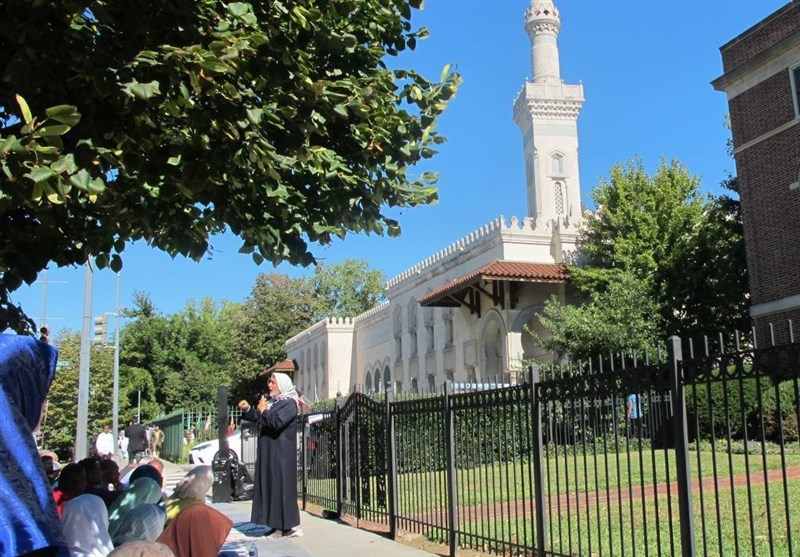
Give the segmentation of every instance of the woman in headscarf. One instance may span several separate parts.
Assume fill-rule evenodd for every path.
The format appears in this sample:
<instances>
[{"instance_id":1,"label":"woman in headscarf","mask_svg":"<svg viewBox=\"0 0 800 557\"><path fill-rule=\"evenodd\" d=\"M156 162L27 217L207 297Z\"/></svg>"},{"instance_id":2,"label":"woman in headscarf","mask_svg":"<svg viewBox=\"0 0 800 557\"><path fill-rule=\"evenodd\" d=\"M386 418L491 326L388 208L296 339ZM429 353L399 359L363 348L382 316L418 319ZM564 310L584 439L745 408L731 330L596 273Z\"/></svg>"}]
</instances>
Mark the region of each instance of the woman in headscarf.
<instances>
[{"instance_id":1,"label":"woman in headscarf","mask_svg":"<svg viewBox=\"0 0 800 557\"><path fill-rule=\"evenodd\" d=\"M134 541L156 541L164 530L166 521L166 513L161 505L153 503L146 503L134 507L130 512L125 515L112 538L113 545L117 546Z\"/></svg>"},{"instance_id":2,"label":"woman in headscarf","mask_svg":"<svg viewBox=\"0 0 800 557\"><path fill-rule=\"evenodd\" d=\"M104 557L114 549L108 530L108 513L104 502L99 496L92 494L82 494L68 501L63 505L62 522L65 536L73 557Z\"/></svg>"},{"instance_id":3,"label":"woman in headscarf","mask_svg":"<svg viewBox=\"0 0 800 557\"><path fill-rule=\"evenodd\" d=\"M130 524L130 515L138 506L159 503L162 497L161 486L152 479L148 477L142 477L133 482L123 494L115 500L109 508L109 533L113 541L116 540L120 529Z\"/></svg>"},{"instance_id":4,"label":"woman in headscarf","mask_svg":"<svg viewBox=\"0 0 800 557\"><path fill-rule=\"evenodd\" d=\"M205 498L206 494L213 484L213 474L210 466L202 465L192 469L177 484L172 494L166 501L166 511L168 523L175 519L182 511L194 505L205 504Z\"/></svg>"},{"instance_id":5,"label":"woman in headscarf","mask_svg":"<svg viewBox=\"0 0 800 557\"><path fill-rule=\"evenodd\" d=\"M150 464L139 464L132 472L129 478L129 483L131 484L142 477L148 477L155 481L159 486L163 486L163 478L162 474L158 469L158 468Z\"/></svg>"},{"instance_id":6,"label":"woman in headscarf","mask_svg":"<svg viewBox=\"0 0 800 557\"><path fill-rule=\"evenodd\" d=\"M63 508L66 502L80 495L85 491L87 484L85 470L77 463L70 463L64 467L59 477L58 486L53 491L54 498L59 516L63 516Z\"/></svg>"},{"instance_id":7,"label":"woman in headscarf","mask_svg":"<svg viewBox=\"0 0 800 557\"><path fill-rule=\"evenodd\" d=\"M225 541L232 526L232 520L215 509L205 505L194 505L183 510L175 520L171 521L157 541L166 545L175 553L176 557L216 557Z\"/></svg>"},{"instance_id":8,"label":"woman in headscarf","mask_svg":"<svg viewBox=\"0 0 800 557\"><path fill-rule=\"evenodd\" d=\"M0 414L3 418L0 422L0 555L16 555L36 551L43 555L69 555L49 481L45 473L32 433L38 426L44 401L54 376L57 358L57 350L48 344L29 337L3 334L0 338Z\"/></svg>"},{"instance_id":9,"label":"woman in headscarf","mask_svg":"<svg viewBox=\"0 0 800 557\"><path fill-rule=\"evenodd\" d=\"M242 418L256 423L261 427L258 440L251 521L256 524L270 526L265 536L272 538L301 536L299 508L297 502L297 432L298 398L294 385L288 375L276 372L271 374L268 384L270 397L269 401L262 397L254 408L244 399L237 406L243 411Z\"/></svg>"}]
</instances>

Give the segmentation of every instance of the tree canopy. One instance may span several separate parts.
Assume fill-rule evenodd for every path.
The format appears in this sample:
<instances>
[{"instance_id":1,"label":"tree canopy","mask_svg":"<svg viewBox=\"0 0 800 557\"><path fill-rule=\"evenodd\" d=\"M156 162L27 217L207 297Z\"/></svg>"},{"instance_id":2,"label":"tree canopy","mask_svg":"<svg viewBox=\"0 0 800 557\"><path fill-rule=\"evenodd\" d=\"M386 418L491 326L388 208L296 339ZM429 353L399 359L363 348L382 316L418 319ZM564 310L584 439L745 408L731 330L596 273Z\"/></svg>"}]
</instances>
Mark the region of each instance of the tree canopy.
<instances>
[{"instance_id":1,"label":"tree canopy","mask_svg":"<svg viewBox=\"0 0 800 557\"><path fill-rule=\"evenodd\" d=\"M32 324L8 296L24 282L31 283L46 265L69 266L93 259L98 267L121 268L121 253L129 241L142 240L171 254L201 259L213 235L229 229L243 240L241 250L256 260L307 265L314 261L311 244L325 244L350 232L400 234L399 222L385 214L388 207L411 207L436 201L435 172L409 173L410 167L436 154L434 147L445 139L435 131L435 123L455 94L461 78L447 66L435 82L409 69L389 69L385 58L415 47L428 31L412 29L410 17L422 0L297 0L289 4L276 0L225 3L212 0L154 1L69 0L62 2L11 0L0 5L0 324L24 331Z\"/></svg>"},{"instance_id":2,"label":"tree canopy","mask_svg":"<svg viewBox=\"0 0 800 557\"><path fill-rule=\"evenodd\" d=\"M700 193L701 182L677 161L661 161L653 176L648 175L641 160L635 159L625 164L617 164L593 191L595 211L586 213L578 248L581 265L570 269L575 283L585 302L576 308L561 308L555 303L547 304L542 318L552 335L551 339L540 339L544 345L558 353L578 357L627 349L642 349L672 334L691 336L747 327L747 279L739 201L731 195L705 196ZM736 194L735 178L721 185Z\"/></svg>"},{"instance_id":3,"label":"tree canopy","mask_svg":"<svg viewBox=\"0 0 800 557\"><path fill-rule=\"evenodd\" d=\"M385 301L384 289L386 278L380 270L370 269L367 261L354 259L347 259L340 263L331 265L321 263L317 265L312 281L317 307L315 311L315 321L324 317L354 317Z\"/></svg>"}]
</instances>

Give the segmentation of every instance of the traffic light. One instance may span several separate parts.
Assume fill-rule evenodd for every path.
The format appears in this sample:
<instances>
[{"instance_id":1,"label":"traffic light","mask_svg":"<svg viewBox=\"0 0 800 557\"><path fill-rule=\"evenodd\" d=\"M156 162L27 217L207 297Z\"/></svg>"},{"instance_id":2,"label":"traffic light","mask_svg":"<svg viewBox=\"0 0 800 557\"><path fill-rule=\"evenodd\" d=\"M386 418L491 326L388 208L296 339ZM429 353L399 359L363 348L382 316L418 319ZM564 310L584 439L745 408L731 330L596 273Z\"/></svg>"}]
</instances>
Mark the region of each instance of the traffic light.
<instances>
[{"instance_id":1,"label":"traffic light","mask_svg":"<svg viewBox=\"0 0 800 557\"><path fill-rule=\"evenodd\" d=\"M104 314L105 315L94 317L94 330L93 345L105 345L107 342L107 336L108 316Z\"/></svg>"}]
</instances>

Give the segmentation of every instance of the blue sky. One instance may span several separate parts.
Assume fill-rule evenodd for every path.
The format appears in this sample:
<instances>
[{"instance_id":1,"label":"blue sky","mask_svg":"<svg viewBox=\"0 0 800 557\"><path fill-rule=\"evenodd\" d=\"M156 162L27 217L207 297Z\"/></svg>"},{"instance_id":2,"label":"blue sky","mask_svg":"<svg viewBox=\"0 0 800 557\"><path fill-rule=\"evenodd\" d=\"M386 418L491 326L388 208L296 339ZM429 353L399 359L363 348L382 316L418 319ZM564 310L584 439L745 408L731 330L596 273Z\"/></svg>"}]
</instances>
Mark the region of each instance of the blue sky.
<instances>
[{"instance_id":1,"label":"blue sky","mask_svg":"<svg viewBox=\"0 0 800 557\"><path fill-rule=\"evenodd\" d=\"M584 202L589 206L592 187L617 163L639 155L652 172L661 157L678 159L703 180L703 190L716 193L727 172L735 173L734 161L724 151L728 133L723 126L727 109L726 98L708 84L723 72L718 48L788 2L784 0L604 0L555 0L563 21L559 42L562 78L568 83L583 82L586 101L578 122L581 182ZM526 207L521 135L512 120L512 103L530 72L530 43L523 26L523 14L530 0L427 0L425 10L413 14L413 24L430 28L430 38L418 44L416 51L401 58L399 65L417 69L430 78L437 78L445 64L455 64L465 81L438 128L449 139L427 168L440 172L438 205L391 213L398 217L404 233L398 238L351 236L314 252L323 262L335 263L347 258L364 259L391 278L498 216L524 216ZM258 273L274 271L270 265L256 266L248 256L238 254L238 239L223 235L213 240L214 254L198 263L181 258L173 259L142 244L129 246L123 254L125 264L121 277L121 305L129 305L135 290L148 293L159 310L168 314L180 310L190 298L241 301L247 297ZM84 269L67 268L48 271L46 318L52 329L80 329L83 310ZM93 315L114 311L116 276L109 270L94 273ZM37 320L42 314L42 283L16 291L12 298ZM314 270L281 266L276 271L299 277Z\"/></svg>"}]
</instances>

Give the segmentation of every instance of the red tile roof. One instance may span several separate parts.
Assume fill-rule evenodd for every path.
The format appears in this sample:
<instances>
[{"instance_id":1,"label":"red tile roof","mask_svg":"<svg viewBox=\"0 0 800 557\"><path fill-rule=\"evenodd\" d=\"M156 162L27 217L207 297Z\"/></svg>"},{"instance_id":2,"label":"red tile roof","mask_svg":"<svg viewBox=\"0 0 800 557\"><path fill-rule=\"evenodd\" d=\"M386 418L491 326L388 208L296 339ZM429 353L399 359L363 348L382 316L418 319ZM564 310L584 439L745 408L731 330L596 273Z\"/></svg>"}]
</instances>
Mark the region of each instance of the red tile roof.
<instances>
[{"instance_id":1,"label":"red tile roof","mask_svg":"<svg viewBox=\"0 0 800 557\"><path fill-rule=\"evenodd\" d=\"M273 372L288 373L294 373L298 369L295 361L287 359L265 369L260 375L265 375Z\"/></svg>"},{"instance_id":2,"label":"red tile roof","mask_svg":"<svg viewBox=\"0 0 800 557\"><path fill-rule=\"evenodd\" d=\"M567 281L569 277L567 269L564 265L556 264L516 262L497 260L489 264L443 285L422 297L419 301L420 305L425 305L484 280L504 280L518 282L549 283L562 283Z\"/></svg>"}]
</instances>

